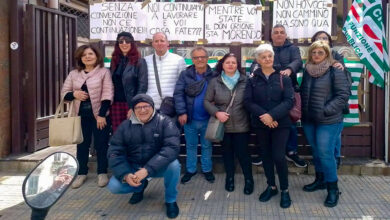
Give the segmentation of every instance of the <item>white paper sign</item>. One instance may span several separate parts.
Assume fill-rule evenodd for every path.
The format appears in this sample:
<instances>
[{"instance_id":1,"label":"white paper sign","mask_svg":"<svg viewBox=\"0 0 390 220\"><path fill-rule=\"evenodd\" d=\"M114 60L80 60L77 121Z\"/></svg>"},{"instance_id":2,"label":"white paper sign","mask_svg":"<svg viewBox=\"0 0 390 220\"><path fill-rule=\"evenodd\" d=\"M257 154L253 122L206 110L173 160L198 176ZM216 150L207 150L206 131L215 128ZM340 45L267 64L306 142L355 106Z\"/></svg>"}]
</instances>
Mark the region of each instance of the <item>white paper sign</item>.
<instances>
[{"instance_id":1,"label":"white paper sign","mask_svg":"<svg viewBox=\"0 0 390 220\"><path fill-rule=\"evenodd\" d=\"M147 16L149 33L149 38L152 38L152 35L157 32L163 32L167 34L169 40L192 41L198 41L199 39L203 39L203 34L204 6L198 3L178 2L156 2L154 3L150 3L145 7Z\"/></svg>"},{"instance_id":2,"label":"white paper sign","mask_svg":"<svg viewBox=\"0 0 390 220\"><path fill-rule=\"evenodd\" d=\"M168 35L168 40L195 41L203 38L203 33L204 5L197 3L180 3L160 2L150 3L142 9L141 3L137 2L107 2L103 3L96 3L90 6L90 39L115 40L118 33L125 31L132 33L136 41L144 40L148 38L151 39L154 33L159 32L164 32Z\"/></svg>"},{"instance_id":3,"label":"white paper sign","mask_svg":"<svg viewBox=\"0 0 390 220\"><path fill-rule=\"evenodd\" d=\"M262 5L242 5L238 6L227 4L213 4L205 8L205 37L209 43L229 43L233 42L252 43L255 41L261 40L262 36L262 15L261 10L256 9Z\"/></svg>"},{"instance_id":4,"label":"white paper sign","mask_svg":"<svg viewBox=\"0 0 390 220\"><path fill-rule=\"evenodd\" d=\"M332 15L332 9L331 5L333 4L333 0L285 0L281 1L274 1L273 16L273 25L280 24L284 25L286 29L287 34L291 39L306 38L311 38L316 32L321 30L327 32L331 35Z\"/></svg>"},{"instance_id":5,"label":"white paper sign","mask_svg":"<svg viewBox=\"0 0 390 220\"><path fill-rule=\"evenodd\" d=\"M103 3L96 3L90 6L89 12L90 24L90 39L111 40L116 40L117 34L124 31L132 33L136 41L137 40L145 40L148 33L148 30L146 20L146 15L145 11L141 9L141 3L127 2L107 2Z\"/></svg>"}]
</instances>

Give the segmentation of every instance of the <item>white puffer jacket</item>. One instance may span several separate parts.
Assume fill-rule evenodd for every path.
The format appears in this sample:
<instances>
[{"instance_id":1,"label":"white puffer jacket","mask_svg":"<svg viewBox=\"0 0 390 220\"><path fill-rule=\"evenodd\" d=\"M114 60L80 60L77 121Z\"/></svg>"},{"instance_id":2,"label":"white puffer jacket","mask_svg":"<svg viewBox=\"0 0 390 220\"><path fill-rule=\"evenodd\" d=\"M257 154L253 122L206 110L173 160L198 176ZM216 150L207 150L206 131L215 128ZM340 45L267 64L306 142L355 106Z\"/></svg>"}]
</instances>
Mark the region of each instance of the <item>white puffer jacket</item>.
<instances>
[{"instance_id":1,"label":"white puffer jacket","mask_svg":"<svg viewBox=\"0 0 390 220\"><path fill-rule=\"evenodd\" d=\"M161 57L154 53L156 57L156 62L162 94L162 97L173 97L174 90L175 86L180 74L186 67L185 63L184 58L176 54L167 51L165 55L161 56ZM161 104L162 99L160 97L157 87L155 75L154 71L153 58L153 54L145 57L148 69L148 89L146 94L152 97L155 105L155 109L159 109Z\"/></svg>"}]
</instances>

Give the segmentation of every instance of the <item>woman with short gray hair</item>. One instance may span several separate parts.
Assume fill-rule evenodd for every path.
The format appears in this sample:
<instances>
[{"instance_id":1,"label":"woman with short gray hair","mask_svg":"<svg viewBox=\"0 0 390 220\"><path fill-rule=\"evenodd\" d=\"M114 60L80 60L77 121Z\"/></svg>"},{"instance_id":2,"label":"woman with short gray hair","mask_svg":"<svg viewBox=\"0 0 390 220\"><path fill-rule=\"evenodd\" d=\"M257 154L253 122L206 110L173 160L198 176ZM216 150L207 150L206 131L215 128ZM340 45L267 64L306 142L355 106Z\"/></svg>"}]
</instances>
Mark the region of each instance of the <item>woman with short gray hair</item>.
<instances>
[{"instance_id":1,"label":"woman with short gray hair","mask_svg":"<svg viewBox=\"0 0 390 220\"><path fill-rule=\"evenodd\" d=\"M258 199L262 202L266 202L278 193L275 181L274 166L276 166L280 184L281 194L280 207L285 208L290 207L291 201L288 190L288 174L287 163L285 157L286 146L290 131L291 121L289 117L289 111L293 106L293 89L291 80L289 77L281 75L279 71L273 68L274 58L274 52L271 44L264 44L255 49L256 60L260 66L257 70L255 70L252 77L248 81L246 85L244 100L244 104L246 108L250 113L250 117L251 125L255 132L263 157L263 166L267 180L268 186Z\"/></svg>"}]
</instances>

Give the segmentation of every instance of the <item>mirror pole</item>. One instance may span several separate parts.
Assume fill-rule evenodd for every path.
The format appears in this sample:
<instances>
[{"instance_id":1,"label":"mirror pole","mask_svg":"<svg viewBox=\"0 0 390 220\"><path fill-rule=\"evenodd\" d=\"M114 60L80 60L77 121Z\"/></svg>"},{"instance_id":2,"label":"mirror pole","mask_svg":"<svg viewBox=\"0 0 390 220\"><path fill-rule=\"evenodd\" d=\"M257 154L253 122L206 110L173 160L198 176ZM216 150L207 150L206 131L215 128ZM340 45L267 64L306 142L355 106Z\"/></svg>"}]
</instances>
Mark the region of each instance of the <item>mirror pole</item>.
<instances>
[{"instance_id":1,"label":"mirror pole","mask_svg":"<svg viewBox=\"0 0 390 220\"><path fill-rule=\"evenodd\" d=\"M31 208L32 210L31 216L31 220L44 220L47 215L49 210L48 208L46 209L39 209Z\"/></svg>"}]
</instances>

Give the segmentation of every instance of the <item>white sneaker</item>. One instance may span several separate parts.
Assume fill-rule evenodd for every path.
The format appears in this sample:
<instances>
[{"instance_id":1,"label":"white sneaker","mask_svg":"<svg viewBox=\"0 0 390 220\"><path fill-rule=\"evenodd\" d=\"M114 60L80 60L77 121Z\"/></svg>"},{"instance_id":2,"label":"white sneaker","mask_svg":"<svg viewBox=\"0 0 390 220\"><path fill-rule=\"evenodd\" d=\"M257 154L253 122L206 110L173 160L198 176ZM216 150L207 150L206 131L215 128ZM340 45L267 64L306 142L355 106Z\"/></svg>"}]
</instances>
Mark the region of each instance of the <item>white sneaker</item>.
<instances>
[{"instance_id":1,"label":"white sneaker","mask_svg":"<svg viewBox=\"0 0 390 220\"><path fill-rule=\"evenodd\" d=\"M74 189L78 188L86 181L87 177L86 175L78 175L76 179L72 184L72 188Z\"/></svg>"},{"instance_id":2,"label":"white sneaker","mask_svg":"<svg viewBox=\"0 0 390 220\"><path fill-rule=\"evenodd\" d=\"M108 183L108 178L107 174L103 173L104 174L99 174L98 177L98 185L99 187L103 187L107 185Z\"/></svg>"}]
</instances>

